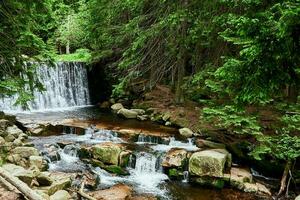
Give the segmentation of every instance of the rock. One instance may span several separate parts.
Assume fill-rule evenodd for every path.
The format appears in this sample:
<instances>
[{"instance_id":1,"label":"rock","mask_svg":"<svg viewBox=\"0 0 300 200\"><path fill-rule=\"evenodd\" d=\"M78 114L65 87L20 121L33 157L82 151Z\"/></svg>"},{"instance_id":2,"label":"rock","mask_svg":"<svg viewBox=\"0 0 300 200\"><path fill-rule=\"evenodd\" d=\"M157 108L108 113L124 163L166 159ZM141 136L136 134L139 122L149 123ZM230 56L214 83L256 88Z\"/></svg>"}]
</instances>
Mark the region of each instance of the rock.
<instances>
[{"instance_id":1,"label":"rock","mask_svg":"<svg viewBox=\"0 0 300 200\"><path fill-rule=\"evenodd\" d=\"M50 196L50 200L67 200L71 199L71 197L69 193L67 191L63 190L58 190L58 191L54 193L54 194Z\"/></svg>"},{"instance_id":2,"label":"rock","mask_svg":"<svg viewBox=\"0 0 300 200\"><path fill-rule=\"evenodd\" d=\"M270 196L272 195L271 191L264 185L260 183L256 183L257 189L258 187L258 192L264 194L266 194Z\"/></svg>"},{"instance_id":3,"label":"rock","mask_svg":"<svg viewBox=\"0 0 300 200\"><path fill-rule=\"evenodd\" d=\"M24 182L29 185L30 185L34 177L35 177L33 172L22 167L17 165L11 164L4 164L2 167L3 169L7 171L12 175L17 177Z\"/></svg>"},{"instance_id":4,"label":"rock","mask_svg":"<svg viewBox=\"0 0 300 200\"><path fill-rule=\"evenodd\" d=\"M14 135L8 135L5 137L5 141L8 142L12 142L16 139Z\"/></svg>"},{"instance_id":5,"label":"rock","mask_svg":"<svg viewBox=\"0 0 300 200\"><path fill-rule=\"evenodd\" d=\"M23 142L22 144L22 141L18 138L14 140L13 143L14 146L22 146Z\"/></svg>"},{"instance_id":6,"label":"rock","mask_svg":"<svg viewBox=\"0 0 300 200\"><path fill-rule=\"evenodd\" d=\"M187 151L183 149L171 149L171 150L167 152L167 153L163 159L162 164L163 167L183 167L185 163L187 160Z\"/></svg>"},{"instance_id":7,"label":"rock","mask_svg":"<svg viewBox=\"0 0 300 200\"><path fill-rule=\"evenodd\" d=\"M38 194L44 199L42 200L50 200L50 196L49 195L44 192L46 191L35 189L34 191Z\"/></svg>"},{"instance_id":8,"label":"rock","mask_svg":"<svg viewBox=\"0 0 300 200\"><path fill-rule=\"evenodd\" d=\"M218 152L211 150L207 150L198 152L192 154L189 161L189 172L193 175L202 176L219 177L223 177L227 155L223 153Z\"/></svg>"},{"instance_id":9,"label":"rock","mask_svg":"<svg viewBox=\"0 0 300 200\"><path fill-rule=\"evenodd\" d=\"M37 181L38 182L40 186L49 186L53 183L53 179L50 177L50 173L48 172L43 172L39 173L36 177Z\"/></svg>"},{"instance_id":10,"label":"rock","mask_svg":"<svg viewBox=\"0 0 300 200\"><path fill-rule=\"evenodd\" d=\"M119 166L123 167L127 167L129 162L130 158L132 152L130 151L122 151L119 156Z\"/></svg>"},{"instance_id":11,"label":"rock","mask_svg":"<svg viewBox=\"0 0 300 200\"><path fill-rule=\"evenodd\" d=\"M49 177L52 179L53 179L53 183L49 186L45 187L40 187L40 189L45 191L48 195L53 195L56 191L65 189L71 185L71 178L73 175L74 174L70 174L55 172L57 173L51 173Z\"/></svg>"},{"instance_id":12,"label":"rock","mask_svg":"<svg viewBox=\"0 0 300 200\"><path fill-rule=\"evenodd\" d=\"M15 164L18 164L21 160L22 159L20 155L18 154L11 154L13 155L9 155L7 158L8 161Z\"/></svg>"},{"instance_id":13,"label":"rock","mask_svg":"<svg viewBox=\"0 0 300 200\"><path fill-rule=\"evenodd\" d=\"M22 158L29 158L31 156L38 156L39 154L38 150L36 148L32 147L17 147L11 151L15 154L19 154Z\"/></svg>"},{"instance_id":14,"label":"rock","mask_svg":"<svg viewBox=\"0 0 300 200\"><path fill-rule=\"evenodd\" d=\"M165 121L165 126L171 126L173 124L171 122L167 121L166 123Z\"/></svg>"},{"instance_id":15,"label":"rock","mask_svg":"<svg viewBox=\"0 0 300 200\"><path fill-rule=\"evenodd\" d=\"M14 138L16 138L21 134L24 132L17 127L18 126L13 125L14 126L10 126L6 128L6 133L7 131L8 135L12 135L16 137Z\"/></svg>"},{"instance_id":16,"label":"rock","mask_svg":"<svg viewBox=\"0 0 300 200\"><path fill-rule=\"evenodd\" d=\"M19 138L22 142L23 141L28 138L28 135L24 133L22 133L18 136L18 140Z\"/></svg>"},{"instance_id":17,"label":"rock","mask_svg":"<svg viewBox=\"0 0 300 200\"><path fill-rule=\"evenodd\" d=\"M225 182L221 178L209 177L198 177L195 182L200 185L204 186L208 186L213 187L218 189L222 189L224 186Z\"/></svg>"},{"instance_id":18,"label":"rock","mask_svg":"<svg viewBox=\"0 0 300 200\"><path fill-rule=\"evenodd\" d=\"M121 149L120 145L112 143L108 142L110 143L105 143L94 145L92 148L93 156L94 158L99 160L106 164L109 164L118 165L119 157L120 154L122 149Z\"/></svg>"},{"instance_id":19,"label":"rock","mask_svg":"<svg viewBox=\"0 0 300 200\"><path fill-rule=\"evenodd\" d=\"M12 123L8 120L4 119L0 119L0 129L2 130L6 130L6 128Z\"/></svg>"},{"instance_id":20,"label":"rock","mask_svg":"<svg viewBox=\"0 0 300 200\"><path fill-rule=\"evenodd\" d=\"M146 115L138 115L137 118L138 120L143 121L147 120L148 116Z\"/></svg>"},{"instance_id":21,"label":"rock","mask_svg":"<svg viewBox=\"0 0 300 200\"><path fill-rule=\"evenodd\" d=\"M105 101L100 104L100 108L106 109L110 107L110 105L111 105L109 101Z\"/></svg>"},{"instance_id":22,"label":"rock","mask_svg":"<svg viewBox=\"0 0 300 200\"><path fill-rule=\"evenodd\" d=\"M193 133L190 129L186 128L183 128L179 129L180 136L181 135L188 138L193 136Z\"/></svg>"},{"instance_id":23,"label":"rock","mask_svg":"<svg viewBox=\"0 0 300 200\"><path fill-rule=\"evenodd\" d=\"M10 191L6 186L1 183L0 184L0 199L3 200L20 200L24 198L20 197L23 195L20 194L16 192L18 191Z\"/></svg>"},{"instance_id":24,"label":"rock","mask_svg":"<svg viewBox=\"0 0 300 200\"><path fill-rule=\"evenodd\" d=\"M225 149L211 149L211 150L224 154L226 154L226 167L225 165L226 169L224 170L229 170L231 168L232 162L232 155Z\"/></svg>"},{"instance_id":25,"label":"rock","mask_svg":"<svg viewBox=\"0 0 300 200\"><path fill-rule=\"evenodd\" d=\"M31 167L36 166L39 170L43 171L42 170L46 169L47 165L47 163L43 158L42 156L30 156L29 158L29 162Z\"/></svg>"},{"instance_id":26,"label":"rock","mask_svg":"<svg viewBox=\"0 0 300 200\"><path fill-rule=\"evenodd\" d=\"M129 109L134 112L135 112L139 115L144 115L145 114L145 110L141 109Z\"/></svg>"},{"instance_id":27,"label":"rock","mask_svg":"<svg viewBox=\"0 0 300 200\"><path fill-rule=\"evenodd\" d=\"M118 184L108 189L95 191L93 192L89 192L88 194L96 199L107 200L125 200L130 199L132 191L132 190L129 186L122 184Z\"/></svg>"},{"instance_id":28,"label":"rock","mask_svg":"<svg viewBox=\"0 0 300 200\"><path fill-rule=\"evenodd\" d=\"M111 107L111 109L114 111L112 112L116 112L116 114L119 110L124 108L122 104L120 103L115 103L117 104L113 104Z\"/></svg>"},{"instance_id":29,"label":"rock","mask_svg":"<svg viewBox=\"0 0 300 200\"><path fill-rule=\"evenodd\" d=\"M196 146L200 148L206 148L204 147L208 148L219 149L224 149L226 148L224 144L218 143L217 143L210 141L202 139L197 139L195 142Z\"/></svg>"},{"instance_id":30,"label":"rock","mask_svg":"<svg viewBox=\"0 0 300 200\"><path fill-rule=\"evenodd\" d=\"M5 143L5 139L4 138L0 136L0 145L4 145Z\"/></svg>"},{"instance_id":31,"label":"rock","mask_svg":"<svg viewBox=\"0 0 300 200\"><path fill-rule=\"evenodd\" d=\"M128 119L133 119L137 118L138 113L134 111L127 109L124 108L120 109L117 113L117 114L122 116Z\"/></svg>"},{"instance_id":32,"label":"rock","mask_svg":"<svg viewBox=\"0 0 300 200\"><path fill-rule=\"evenodd\" d=\"M245 187L245 183L252 183L252 175L248 169L232 167L230 171L230 185L236 188L241 190Z\"/></svg>"},{"instance_id":33,"label":"rock","mask_svg":"<svg viewBox=\"0 0 300 200\"><path fill-rule=\"evenodd\" d=\"M300 195L299 195L294 199L296 200L300 200Z\"/></svg>"}]
</instances>

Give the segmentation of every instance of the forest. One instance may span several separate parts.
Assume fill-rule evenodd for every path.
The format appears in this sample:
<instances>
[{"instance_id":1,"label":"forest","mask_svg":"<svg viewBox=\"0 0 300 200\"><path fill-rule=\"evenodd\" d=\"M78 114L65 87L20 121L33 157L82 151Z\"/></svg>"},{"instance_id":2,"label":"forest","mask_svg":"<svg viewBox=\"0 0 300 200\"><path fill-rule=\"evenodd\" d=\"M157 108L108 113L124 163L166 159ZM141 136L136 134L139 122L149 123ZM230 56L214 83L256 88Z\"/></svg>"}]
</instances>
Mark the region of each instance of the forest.
<instances>
[{"instance_id":1,"label":"forest","mask_svg":"<svg viewBox=\"0 0 300 200\"><path fill-rule=\"evenodd\" d=\"M50 66L60 62L75 62L84 63L95 79L91 88L101 87L102 92L97 90L98 99L96 103L103 107L107 104L121 103L125 106L145 110L152 108L156 109L150 120L164 125L191 129L196 138L209 138L215 142L225 144L230 153L242 163L257 165L257 168L271 175L277 174L278 185L272 188L272 194L275 198L286 199L293 199L299 194L300 172L300 0L201 0L55 0L2 0L0 4L0 98L17 96L14 104L26 109L29 102L34 100L35 91L43 92L47 90L35 70L40 62Z\"/></svg>"}]
</instances>

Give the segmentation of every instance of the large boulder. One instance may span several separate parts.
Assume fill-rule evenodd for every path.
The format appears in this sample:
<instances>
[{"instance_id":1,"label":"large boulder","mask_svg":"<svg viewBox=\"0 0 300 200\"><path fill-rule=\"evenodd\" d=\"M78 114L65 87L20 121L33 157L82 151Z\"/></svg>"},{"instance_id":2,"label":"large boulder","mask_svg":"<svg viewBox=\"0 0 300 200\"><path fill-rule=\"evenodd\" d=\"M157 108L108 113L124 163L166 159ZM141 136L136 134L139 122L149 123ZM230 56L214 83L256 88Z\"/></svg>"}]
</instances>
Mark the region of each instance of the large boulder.
<instances>
[{"instance_id":1,"label":"large boulder","mask_svg":"<svg viewBox=\"0 0 300 200\"><path fill-rule=\"evenodd\" d=\"M118 165L119 157L120 154L122 150L121 146L117 144L112 143L108 142L110 143L105 143L94 145L92 148L92 153L94 158L99 160L106 164L109 164Z\"/></svg>"},{"instance_id":2,"label":"large boulder","mask_svg":"<svg viewBox=\"0 0 300 200\"><path fill-rule=\"evenodd\" d=\"M189 161L189 171L192 175L201 176L219 177L223 177L225 166L227 159L227 154L219 152L212 150L207 150L198 152L192 154Z\"/></svg>"},{"instance_id":3,"label":"large boulder","mask_svg":"<svg viewBox=\"0 0 300 200\"><path fill-rule=\"evenodd\" d=\"M187 151L183 149L171 149L171 150L167 152L167 153L163 159L162 164L163 167L180 167L184 166L185 163L187 158Z\"/></svg>"},{"instance_id":4,"label":"large boulder","mask_svg":"<svg viewBox=\"0 0 300 200\"><path fill-rule=\"evenodd\" d=\"M30 167L34 167L35 166L40 170L42 171L43 170L47 168L47 163L43 158L42 156L30 156L29 159Z\"/></svg>"},{"instance_id":5,"label":"large boulder","mask_svg":"<svg viewBox=\"0 0 300 200\"><path fill-rule=\"evenodd\" d=\"M5 164L1 167L12 175L19 178L21 180L27 184L30 185L32 181L35 176L33 172L22 167L17 165L11 164Z\"/></svg>"},{"instance_id":6,"label":"large boulder","mask_svg":"<svg viewBox=\"0 0 300 200\"><path fill-rule=\"evenodd\" d=\"M71 199L71 197L69 193L67 191L63 190L59 190L54 193L54 194L50 196L50 200L67 200Z\"/></svg>"},{"instance_id":7,"label":"large boulder","mask_svg":"<svg viewBox=\"0 0 300 200\"><path fill-rule=\"evenodd\" d=\"M252 174L251 174L249 169L241 168L232 167L230 171L230 185L234 187L239 189L243 189L245 187L245 183L251 183L252 181Z\"/></svg>"},{"instance_id":8,"label":"large boulder","mask_svg":"<svg viewBox=\"0 0 300 200\"><path fill-rule=\"evenodd\" d=\"M56 191L63 190L67 188L71 185L71 181L74 177L74 174L69 174L58 172L54 173L51 173L49 176L53 181L51 185L46 187L39 187L39 189L45 191L45 193L49 195L53 195Z\"/></svg>"},{"instance_id":9,"label":"large boulder","mask_svg":"<svg viewBox=\"0 0 300 200\"><path fill-rule=\"evenodd\" d=\"M183 128L179 129L180 136L181 135L188 138L193 136L193 131L188 128Z\"/></svg>"},{"instance_id":10,"label":"large boulder","mask_svg":"<svg viewBox=\"0 0 300 200\"><path fill-rule=\"evenodd\" d=\"M108 189L95 191L93 192L89 192L88 194L96 199L107 200L126 200L131 198L132 189L128 186L123 184L118 184Z\"/></svg>"},{"instance_id":11,"label":"large boulder","mask_svg":"<svg viewBox=\"0 0 300 200\"><path fill-rule=\"evenodd\" d=\"M122 104L120 103L115 103L117 104L113 104L111 107L111 109L114 111L112 112L116 112L116 114L119 110L124 108Z\"/></svg>"},{"instance_id":12,"label":"large boulder","mask_svg":"<svg viewBox=\"0 0 300 200\"><path fill-rule=\"evenodd\" d=\"M123 108L121 109L117 112L117 114L122 116L128 119L133 119L137 118L138 114L138 113L132 110L127 109Z\"/></svg>"},{"instance_id":13,"label":"large boulder","mask_svg":"<svg viewBox=\"0 0 300 200\"><path fill-rule=\"evenodd\" d=\"M31 156L38 156L39 154L38 150L36 148L32 147L17 147L13 149L12 152L14 154L18 154L23 158L29 158Z\"/></svg>"}]
</instances>

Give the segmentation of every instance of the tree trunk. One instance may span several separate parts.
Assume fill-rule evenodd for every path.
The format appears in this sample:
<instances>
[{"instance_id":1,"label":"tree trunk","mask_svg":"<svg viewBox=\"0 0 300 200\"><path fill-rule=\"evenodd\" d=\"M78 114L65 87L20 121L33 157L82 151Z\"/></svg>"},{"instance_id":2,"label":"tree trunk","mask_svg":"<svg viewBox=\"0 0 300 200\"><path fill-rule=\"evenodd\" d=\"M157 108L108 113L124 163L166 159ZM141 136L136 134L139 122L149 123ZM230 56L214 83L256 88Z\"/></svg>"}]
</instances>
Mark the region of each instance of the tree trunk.
<instances>
[{"instance_id":1,"label":"tree trunk","mask_svg":"<svg viewBox=\"0 0 300 200\"><path fill-rule=\"evenodd\" d=\"M25 196L30 200L43 200L43 198L39 195L26 184L18 179L18 178L11 175L5 170L0 167L0 176L2 177L8 182L15 187Z\"/></svg>"},{"instance_id":2,"label":"tree trunk","mask_svg":"<svg viewBox=\"0 0 300 200\"><path fill-rule=\"evenodd\" d=\"M68 39L66 47L66 54L70 54L70 43Z\"/></svg>"},{"instance_id":3,"label":"tree trunk","mask_svg":"<svg viewBox=\"0 0 300 200\"><path fill-rule=\"evenodd\" d=\"M293 103L297 103L297 99L299 94L299 91L297 85L293 84L294 85L289 85L287 89L287 98L289 102Z\"/></svg>"},{"instance_id":4,"label":"tree trunk","mask_svg":"<svg viewBox=\"0 0 300 200\"><path fill-rule=\"evenodd\" d=\"M281 182L280 189L277 196L279 197L284 192L286 188L286 183L289 171L290 170L292 165L292 161L290 160L289 159L286 163L282 178L281 177Z\"/></svg>"}]
</instances>

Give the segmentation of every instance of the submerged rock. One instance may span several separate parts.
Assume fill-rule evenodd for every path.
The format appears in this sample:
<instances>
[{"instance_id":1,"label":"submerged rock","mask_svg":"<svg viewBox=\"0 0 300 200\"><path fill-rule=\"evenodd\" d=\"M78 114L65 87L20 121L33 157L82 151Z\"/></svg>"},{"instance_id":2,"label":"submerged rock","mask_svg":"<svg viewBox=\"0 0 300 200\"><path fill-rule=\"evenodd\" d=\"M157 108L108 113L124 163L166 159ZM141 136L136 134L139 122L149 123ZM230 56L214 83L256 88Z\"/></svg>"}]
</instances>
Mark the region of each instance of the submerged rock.
<instances>
[{"instance_id":1,"label":"submerged rock","mask_svg":"<svg viewBox=\"0 0 300 200\"><path fill-rule=\"evenodd\" d=\"M132 110L127 109L123 108L121 109L117 112L117 114L122 116L128 119L133 119L137 118L138 114L138 113Z\"/></svg>"},{"instance_id":2,"label":"submerged rock","mask_svg":"<svg viewBox=\"0 0 300 200\"><path fill-rule=\"evenodd\" d=\"M179 129L180 136L181 135L188 138L193 136L193 133L190 129L186 128L183 128Z\"/></svg>"},{"instance_id":3,"label":"submerged rock","mask_svg":"<svg viewBox=\"0 0 300 200\"><path fill-rule=\"evenodd\" d=\"M187 159L187 151L183 149L171 149L171 150L167 152L167 153L163 159L162 164L163 167L180 167L184 166L185 163Z\"/></svg>"},{"instance_id":4,"label":"submerged rock","mask_svg":"<svg viewBox=\"0 0 300 200\"><path fill-rule=\"evenodd\" d=\"M213 150L207 150L198 152L192 154L189 161L189 172L193 175L202 176L219 177L223 177L225 166L227 159L228 154L218 152Z\"/></svg>"},{"instance_id":5,"label":"submerged rock","mask_svg":"<svg viewBox=\"0 0 300 200\"><path fill-rule=\"evenodd\" d=\"M98 144L93 146L92 149L93 156L94 158L99 160L106 164L109 164L118 165L119 157L120 154L122 150L119 144L111 143L110 142L108 143Z\"/></svg>"},{"instance_id":6,"label":"submerged rock","mask_svg":"<svg viewBox=\"0 0 300 200\"><path fill-rule=\"evenodd\" d=\"M95 191L93 192L89 192L88 194L96 199L107 200L127 200L131 198L132 188L129 187L129 186L122 184L118 184L108 189Z\"/></svg>"}]
</instances>

